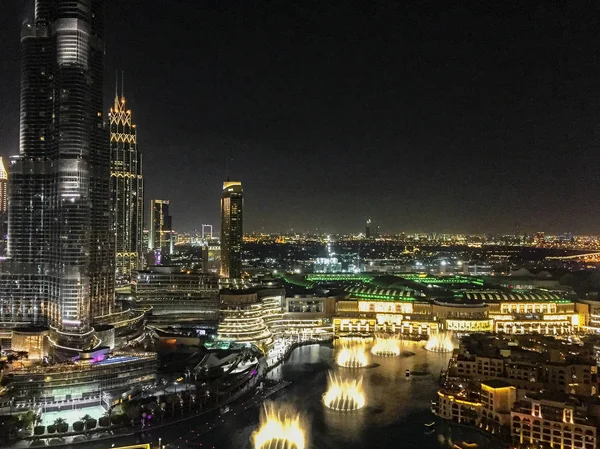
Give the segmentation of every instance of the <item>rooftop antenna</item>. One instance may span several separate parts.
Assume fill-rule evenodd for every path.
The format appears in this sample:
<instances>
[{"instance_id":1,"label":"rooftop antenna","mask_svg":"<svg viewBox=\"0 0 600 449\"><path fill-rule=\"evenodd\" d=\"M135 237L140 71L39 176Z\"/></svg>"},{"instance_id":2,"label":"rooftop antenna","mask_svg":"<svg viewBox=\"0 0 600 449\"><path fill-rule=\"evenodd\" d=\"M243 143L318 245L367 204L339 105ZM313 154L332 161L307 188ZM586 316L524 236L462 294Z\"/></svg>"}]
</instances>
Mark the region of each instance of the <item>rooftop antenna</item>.
<instances>
[{"instance_id":1,"label":"rooftop antenna","mask_svg":"<svg viewBox=\"0 0 600 449\"><path fill-rule=\"evenodd\" d=\"M118 98L118 71L116 68L115 73L116 77L115 86L115 98Z\"/></svg>"},{"instance_id":2,"label":"rooftop antenna","mask_svg":"<svg viewBox=\"0 0 600 449\"><path fill-rule=\"evenodd\" d=\"M122 69L121 84L121 97L124 98L124 72Z\"/></svg>"}]
</instances>

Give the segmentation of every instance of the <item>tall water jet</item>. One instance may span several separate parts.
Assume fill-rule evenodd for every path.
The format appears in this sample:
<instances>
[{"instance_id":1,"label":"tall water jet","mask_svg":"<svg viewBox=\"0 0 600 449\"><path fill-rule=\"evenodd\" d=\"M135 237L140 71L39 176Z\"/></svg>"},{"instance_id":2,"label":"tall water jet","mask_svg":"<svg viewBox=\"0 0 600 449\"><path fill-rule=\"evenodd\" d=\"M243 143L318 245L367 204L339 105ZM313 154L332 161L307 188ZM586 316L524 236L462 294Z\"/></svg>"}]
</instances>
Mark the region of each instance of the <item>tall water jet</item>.
<instances>
[{"instance_id":1,"label":"tall water jet","mask_svg":"<svg viewBox=\"0 0 600 449\"><path fill-rule=\"evenodd\" d=\"M380 356L384 356L388 357L400 355L401 352L399 339L395 336L391 335L380 335L376 337L376 342L371 351L374 355Z\"/></svg>"},{"instance_id":2,"label":"tall water jet","mask_svg":"<svg viewBox=\"0 0 600 449\"><path fill-rule=\"evenodd\" d=\"M252 438L255 449L305 449L307 444L307 437L299 414L288 407L271 403L265 403L263 411L261 415L259 429L253 433Z\"/></svg>"},{"instance_id":3,"label":"tall water jet","mask_svg":"<svg viewBox=\"0 0 600 449\"><path fill-rule=\"evenodd\" d=\"M340 350L336 358L336 363L340 366L348 368L359 368L367 366L368 362L366 352L364 346L354 346L350 347L345 347Z\"/></svg>"},{"instance_id":4,"label":"tall water jet","mask_svg":"<svg viewBox=\"0 0 600 449\"><path fill-rule=\"evenodd\" d=\"M450 333L446 332L440 332L438 333L431 334L425 346L426 350L434 352L452 352L454 348L452 341L452 337Z\"/></svg>"},{"instance_id":5,"label":"tall water jet","mask_svg":"<svg viewBox=\"0 0 600 449\"><path fill-rule=\"evenodd\" d=\"M329 373L328 388L327 392L323 395L323 402L328 408L339 411L351 411L361 409L365 404L365 397L362 385L362 378L351 380L343 380Z\"/></svg>"}]
</instances>

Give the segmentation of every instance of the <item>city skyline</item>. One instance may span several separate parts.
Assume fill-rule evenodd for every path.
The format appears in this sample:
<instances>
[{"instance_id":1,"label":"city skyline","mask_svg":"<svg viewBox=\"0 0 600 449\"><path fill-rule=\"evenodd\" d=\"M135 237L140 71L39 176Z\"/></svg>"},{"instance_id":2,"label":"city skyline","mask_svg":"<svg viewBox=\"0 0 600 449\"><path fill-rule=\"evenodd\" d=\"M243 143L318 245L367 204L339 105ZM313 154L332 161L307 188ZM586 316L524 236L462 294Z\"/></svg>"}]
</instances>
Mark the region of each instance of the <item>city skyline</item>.
<instances>
[{"instance_id":1,"label":"city skyline","mask_svg":"<svg viewBox=\"0 0 600 449\"><path fill-rule=\"evenodd\" d=\"M257 1L225 8L210 2L168 8L160 2L149 2L145 23L128 23L136 6L107 0L107 75L120 67L134 84L129 101L144 132L141 137L147 170L148 198L171 198L180 231L198 230L203 222L217 224L219 187L229 158L231 175L243 180L247 195L247 230L326 229L333 233L361 229L367 216L380 223L382 231L419 229L449 232L510 232L518 220L523 229L596 233L599 212L593 201L600 193L593 168L600 162L595 136L600 118L594 105L600 93L592 65L600 46L585 19L594 16L584 9L553 6L442 8L385 4L363 10L357 5L332 6L313 3L305 8L288 4L280 10ZM18 105L18 70L0 76L0 94L5 100L0 135L0 151L4 157L17 152L16 117L8 112ZM18 61L18 23L29 12L23 1L3 1L2 38L7 58ZM176 48L183 41L200 52L197 58ZM166 55L165 64L156 63L155 53ZM359 17L378 19L363 23L356 32ZM121 42L128 41L135 51L127 51ZM159 36L148 31L166 26ZM105 83L107 98L111 87Z\"/></svg>"}]
</instances>

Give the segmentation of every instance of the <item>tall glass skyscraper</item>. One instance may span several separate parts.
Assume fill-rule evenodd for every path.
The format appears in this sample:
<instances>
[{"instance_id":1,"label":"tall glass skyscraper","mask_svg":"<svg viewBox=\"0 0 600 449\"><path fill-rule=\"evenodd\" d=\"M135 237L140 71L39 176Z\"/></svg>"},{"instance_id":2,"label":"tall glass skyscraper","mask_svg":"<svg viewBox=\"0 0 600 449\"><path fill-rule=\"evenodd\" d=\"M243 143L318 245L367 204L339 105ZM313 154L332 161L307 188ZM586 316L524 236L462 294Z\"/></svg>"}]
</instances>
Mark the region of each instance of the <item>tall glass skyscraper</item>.
<instances>
[{"instance_id":1,"label":"tall glass skyscraper","mask_svg":"<svg viewBox=\"0 0 600 449\"><path fill-rule=\"evenodd\" d=\"M174 254L174 233L172 225L172 218L169 212L169 200L163 200L155 199L150 201L150 223L148 245L149 251L153 253L153 263L159 265L163 263L165 256Z\"/></svg>"},{"instance_id":2,"label":"tall glass skyscraper","mask_svg":"<svg viewBox=\"0 0 600 449\"><path fill-rule=\"evenodd\" d=\"M120 98L116 91L113 108L109 111L110 127L111 174L111 208L113 213L116 247L115 271L117 285L124 285L130 282L132 272L141 268L143 223L143 181L141 153L138 151L136 126L132 120L132 112L126 106L125 98L122 91Z\"/></svg>"},{"instance_id":3,"label":"tall glass skyscraper","mask_svg":"<svg viewBox=\"0 0 600 449\"><path fill-rule=\"evenodd\" d=\"M234 182L228 181L223 183L223 191L221 199L221 268L220 273L221 277L229 279L237 279L241 277L241 266L243 235L243 191L241 182Z\"/></svg>"},{"instance_id":4,"label":"tall glass skyscraper","mask_svg":"<svg viewBox=\"0 0 600 449\"><path fill-rule=\"evenodd\" d=\"M21 38L22 48L20 126L20 155L12 160L9 172L9 210L8 273L2 283L6 293L1 319L15 323L48 324L51 328L51 340L55 347L66 350L84 348L93 343L91 323L93 317L110 313L114 300L114 233L111 222L109 189L110 175L110 157L109 134L104 123L103 90L103 0L35 0L35 20L24 25Z\"/></svg>"}]
</instances>

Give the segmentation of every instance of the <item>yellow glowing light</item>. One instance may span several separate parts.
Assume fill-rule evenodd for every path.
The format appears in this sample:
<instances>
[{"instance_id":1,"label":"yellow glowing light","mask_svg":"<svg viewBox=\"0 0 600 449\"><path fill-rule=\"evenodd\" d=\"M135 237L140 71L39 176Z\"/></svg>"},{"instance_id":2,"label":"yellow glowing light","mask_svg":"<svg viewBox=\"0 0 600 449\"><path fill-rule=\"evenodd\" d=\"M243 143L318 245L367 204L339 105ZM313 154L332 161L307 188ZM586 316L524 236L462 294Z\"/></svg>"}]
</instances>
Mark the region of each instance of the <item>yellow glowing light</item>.
<instances>
[{"instance_id":1,"label":"yellow glowing light","mask_svg":"<svg viewBox=\"0 0 600 449\"><path fill-rule=\"evenodd\" d=\"M329 373L328 389L323 398L324 404L329 408L340 411L350 411L362 408L366 404L364 392L362 386L362 378L355 380L342 380L334 376Z\"/></svg>"},{"instance_id":2,"label":"yellow glowing light","mask_svg":"<svg viewBox=\"0 0 600 449\"><path fill-rule=\"evenodd\" d=\"M261 417L261 426L253 435L254 449L270 449L274 448L281 449L305 449L306 445L306 438L299 414L277 410L276 406L272 403L265 404L263 413Z\"/></svg>"},{"instance_id":3,"label":"yellow glowing light","mask_svg":"<svg viewBox=\"0 0 600 449\"><path fill-rule=\"evenodd\" d=\"M451 334L442 332L430 335L430 336L426 344L425 349L434 352L453 352L454 346L452 340Z\"/></svg>"},{"instance_id":4,"label":"yellow glowing light","mask_svg":"<svg viewBox=\"0 0 600 449\"><path fill-rule=\"evenodd\" d=\"M340 366L350 368L357 368L364 367L368 365L368 361L366 353L364 346L355 346L351 347L346 347L342 348L338 354L336 359L336 363Z\"/></svg>"},{"instance_id":5,"label":"yellow glowing light","mask_svg":"<svg viewBox=\"0 0 600 449\"><path fill-rule=\"evenodd\" d=\"M393 336L376 336L376 342L371 351L374 355L383 356L397 356L401 354L400 344L399 340Z\"/></svg>"}]
</instances>

